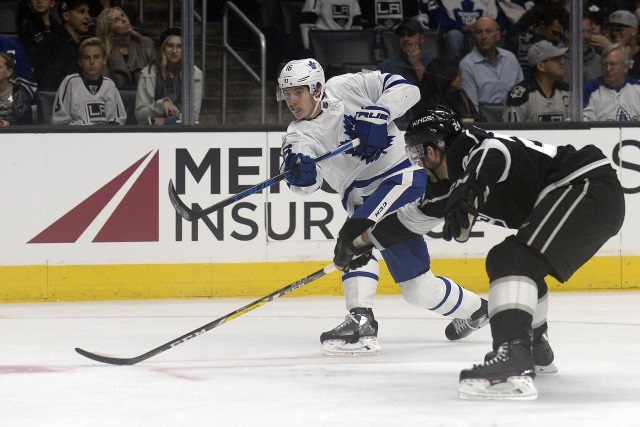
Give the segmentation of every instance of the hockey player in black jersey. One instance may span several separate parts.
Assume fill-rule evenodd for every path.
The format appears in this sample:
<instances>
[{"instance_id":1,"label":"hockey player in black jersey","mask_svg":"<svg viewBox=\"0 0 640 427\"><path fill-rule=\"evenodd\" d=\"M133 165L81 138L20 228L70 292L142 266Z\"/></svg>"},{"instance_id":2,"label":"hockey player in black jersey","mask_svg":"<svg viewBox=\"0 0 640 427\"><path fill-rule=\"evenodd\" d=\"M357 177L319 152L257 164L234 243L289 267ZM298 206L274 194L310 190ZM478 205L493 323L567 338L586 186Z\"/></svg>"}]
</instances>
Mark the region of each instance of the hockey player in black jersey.
<instances>
[{"instance_id":1,"label":"hockey player in black jersey","mask_svg":"<svg viewBox=\"0 0 640 427\"><path fill-rule=\"evenodd\" d=\"M465 399L535 399L538 394L533 382L537 371L554 372L553 353L546 338L548 299L545 277L549 275L562 282L567 281L577 269L592 257L605 242L620 231L625 213L625 202L621 185L609 160L596 146L588 145L578 150L571 145L553 146L522 138L491 133L476 127L463 131L457 115L446 107L438 106L410 123L405 134L408 156L428 171L431 181L423 198L388 215L349 244L336 247L335 263L344 265L354 261L371 244L383 249L429 231L444 219L443 236L445 240L467 241L475 222L479 220L517 230L516 234L510 236L490 250L486 258L486 268L490 283L488 303L494 350L485 356L485 363L461 371L458 395Z\"/></svg>"}]
</instances>

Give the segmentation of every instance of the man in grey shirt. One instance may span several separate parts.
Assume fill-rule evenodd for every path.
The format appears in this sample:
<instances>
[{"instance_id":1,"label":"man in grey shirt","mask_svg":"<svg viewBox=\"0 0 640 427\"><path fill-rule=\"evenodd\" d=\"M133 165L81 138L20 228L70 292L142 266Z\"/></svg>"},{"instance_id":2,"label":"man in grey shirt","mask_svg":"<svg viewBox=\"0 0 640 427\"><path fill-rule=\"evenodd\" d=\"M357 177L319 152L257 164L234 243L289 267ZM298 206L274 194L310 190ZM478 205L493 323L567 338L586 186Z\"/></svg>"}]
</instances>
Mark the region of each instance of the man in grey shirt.
<instances>
[{"instance_id":1,"label":"man in grey shirt","mask_svg":"<svg viewBox=\"0 0 640 427\"><path fill-rule=\"evenodd\" d=\"M503 105L510 89L517 83L523 80L522 70L514 54L506 50L497 47L500 37L499 27L495 20L487 17L481 17L474 24L473 36L475 48L461 60L460 67L463 77L463 89L478 110L480 104L496 104Z\"/></svg>"},{"instance_id":2,"label":"man in grey shirt","mask_svg":"<svg viewBox=\"0 0 640 427\"><path fill-rule=\"evenodd\" d=\"M536 42L530 49L527 58L532 75L516 85L510 92L506 102L507 108L504 112L503 121L508 122L546 122L565 121L569 116L569 87L562 79L565 72L565 55L568 48L558 48L546 40Z\"/></svg>"}]
</instances>

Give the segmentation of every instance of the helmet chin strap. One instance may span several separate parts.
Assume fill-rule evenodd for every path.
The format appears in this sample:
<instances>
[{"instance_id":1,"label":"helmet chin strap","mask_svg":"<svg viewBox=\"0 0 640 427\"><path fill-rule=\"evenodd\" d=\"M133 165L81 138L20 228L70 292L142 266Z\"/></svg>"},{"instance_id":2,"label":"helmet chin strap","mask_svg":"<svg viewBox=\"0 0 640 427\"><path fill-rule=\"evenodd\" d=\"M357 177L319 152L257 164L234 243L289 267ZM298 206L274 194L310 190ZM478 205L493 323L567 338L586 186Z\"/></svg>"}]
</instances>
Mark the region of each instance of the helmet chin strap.
<instances>
[{"instance_id":1,"label":"helmet chin strap","mask_svg":"<svg viewBox=\"0 0 640 427\"><path fill-rule=\"evenodd\" d=\"M314 109L312 111L308 116L304 117L304 119L315 118L315 115L322 101L321 102L322 95L322 91L320 91L320 95L317 99L315 95L314 94L315 105ZM317 92L317 87L316 90Z\"/></svg>"}]
</instances>

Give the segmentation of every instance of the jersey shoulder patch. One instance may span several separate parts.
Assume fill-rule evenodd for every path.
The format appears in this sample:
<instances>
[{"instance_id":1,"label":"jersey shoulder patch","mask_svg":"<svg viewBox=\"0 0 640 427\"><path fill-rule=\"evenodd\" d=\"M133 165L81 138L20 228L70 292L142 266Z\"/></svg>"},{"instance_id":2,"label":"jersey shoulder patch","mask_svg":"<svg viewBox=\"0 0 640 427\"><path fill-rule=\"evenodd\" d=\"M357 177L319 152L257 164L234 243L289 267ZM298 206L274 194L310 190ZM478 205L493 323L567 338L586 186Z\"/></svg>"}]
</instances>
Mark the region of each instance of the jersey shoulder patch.
<instances>
[{"instance_id":1,"label":"jersey shoulder patch","mask_svg":"<svg viewBox=\"0 0 640 427\"><path fill-rule=\"evenodd\" d=\"M518 106L522 105L527 102L529 95L530 89L525 82L522 82L517 84L512 88L507 97L506 102L506 106Z\"/></svg>"}]
</instances>

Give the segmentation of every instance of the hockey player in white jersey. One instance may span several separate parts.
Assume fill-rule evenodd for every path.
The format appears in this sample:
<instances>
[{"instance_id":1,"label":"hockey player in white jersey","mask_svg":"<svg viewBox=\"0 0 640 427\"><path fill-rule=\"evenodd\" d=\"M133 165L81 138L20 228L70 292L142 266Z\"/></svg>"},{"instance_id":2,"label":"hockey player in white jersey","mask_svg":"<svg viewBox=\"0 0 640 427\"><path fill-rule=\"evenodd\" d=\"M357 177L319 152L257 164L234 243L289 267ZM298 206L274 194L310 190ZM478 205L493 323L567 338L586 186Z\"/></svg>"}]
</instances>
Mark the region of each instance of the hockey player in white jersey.
<instances>
[{"instance_id":1,"label":"hockey player in white jersey","mask_svg":"<svg viewBox=\"0 0 640 427\"><path fill-rule=\"evenodd\" d=\"M75 73L67 76L62 82L56 94L52 122L56 125L74 125L125 124L127 116L120 94L113 81L101 74L106 62L106 50L100 39L94 37L84 40L80 46L79 62L82 69L82 74Z\"/></svg>"},{"instance_id":2,"label":"hockey player in white jersey","mask_svg":"<svg viewBox=\"0 0 640 427\"><path fill-rule=\"evenodd\" d=\"M325 181L338 193L349 218L338 235L338 243L350 241L385 215L421 197L424 192L427 180L425 171L411 164L405 153L401 132L392 120L404 113L419 100L419 89L398 75L376 72L339 75L325 82L323 70L315 59L292 60L283 68L279 80L278 100L285 100L296 120L289 125L282 146L282 172L289 172L286 181L293 192L304 195L318 190ZM447 278L435 276L430 269L430 259L425 239L419 237L382 253L390 272L408 302L454 319L444 332L450 340L460 339L488 323L486 301ZM321 335L322 352L327 355L355 355L378 352L381 348L377 340L378 327L372 309L379 276L378 260L374 255L361 265L356 261L350 265L341 267L344 292L349 313L343 323ZM357 138L361 141L359 146L316 165L315 158Z\"/></svg>"}]
</instances>

